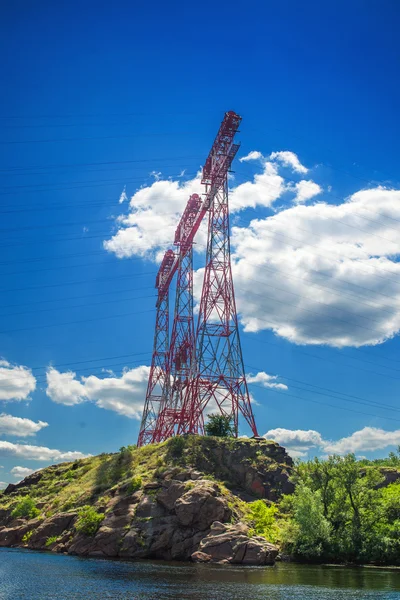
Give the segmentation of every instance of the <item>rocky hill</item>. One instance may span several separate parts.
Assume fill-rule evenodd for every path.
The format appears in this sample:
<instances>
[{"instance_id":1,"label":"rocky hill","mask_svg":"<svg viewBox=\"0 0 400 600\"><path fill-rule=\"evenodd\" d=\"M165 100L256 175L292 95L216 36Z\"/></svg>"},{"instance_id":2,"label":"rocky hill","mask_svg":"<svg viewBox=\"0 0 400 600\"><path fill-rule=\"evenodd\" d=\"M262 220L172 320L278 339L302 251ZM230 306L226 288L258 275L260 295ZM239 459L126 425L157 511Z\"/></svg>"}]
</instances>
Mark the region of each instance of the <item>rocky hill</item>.
<instances>
[{"instance_id":1,"label":"rocky hill","mask_svg":"<svg viewBox=\"0 0 400 600\"><path fill-rule=\"evenodd\" d=\"M17 546L87 556L209 561L220 561L238 564L272 564L279 550L264 538L254 534L248 508L256 500L275 501L294 490L289 478L293 462L284 449L274 442L261 439L228 439L193 436L171 438L162 444L123 448L116 454L105 454L73 462L51 466L29 476L17 485L10 485L0 496L0 546Z\"/></svg>"}]
</instances>

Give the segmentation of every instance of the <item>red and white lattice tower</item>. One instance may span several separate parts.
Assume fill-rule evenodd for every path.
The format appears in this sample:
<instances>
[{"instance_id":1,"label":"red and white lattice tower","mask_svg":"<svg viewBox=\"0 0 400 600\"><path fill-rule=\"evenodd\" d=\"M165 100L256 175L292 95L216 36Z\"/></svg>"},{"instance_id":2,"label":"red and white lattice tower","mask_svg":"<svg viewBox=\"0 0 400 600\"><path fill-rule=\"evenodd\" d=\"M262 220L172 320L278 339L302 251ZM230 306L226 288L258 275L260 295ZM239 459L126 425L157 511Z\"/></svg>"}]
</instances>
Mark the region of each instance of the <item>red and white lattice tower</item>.
<instances>
[{"instance_id":1,"label":"red and white lattice tower","mask_svg":"<svg viewBox=\"0 0 400 600\"><path fill-rule=\"evenodd\" d=\"M165 254L159 269L156 279L156 287L158 291L156 306L156 323L152 359L145 402L137 445L141 446L153 442L157 419L160 407L164 402L167 391L169 343L169 284L171 277L172 268L175 260L175 256L173 250L168 250Z\"/></svg>"},{"instance_id":2,"label":"red and white lattice tower","mask_svg":"<svg viewBox=\"0 0 400 600\"><path fill-rule=\"evenodd\" d=\"M176 434L177 428L181 418L181 412L184 398L189 381L190 371L194 360L195 344L195 338L193 312L193 246L194 226L201 216L202 200L197 194L193 194L189 200L176 230L174 242L178 249L178 259L175 308L168 362L168 389L165 399L165 404L160 406L154 437L155 442L162 441Z\"/></svg>"},{"instance_id":3,"label":"red and white lattice tower","mask_svg":"<svg viewBox=\"0 0 400 600\"><path fill-rule=\"evenodd\" d=\"M239 412L246 419L254 435L258 435L248 391L241 348L231 266L229 229L228 186L228 172L239 147L233 140L242 118L233 112L227 112L203 169L203 182L206 186L206 196L203 207L209 210L209 220L206 262L196 335L196 359L193 364L190 385L185 396L178 433L204 433L204 416L207 410L211 412L217 411L232 418L237 436Z\"/></svg>"}]
</instances>

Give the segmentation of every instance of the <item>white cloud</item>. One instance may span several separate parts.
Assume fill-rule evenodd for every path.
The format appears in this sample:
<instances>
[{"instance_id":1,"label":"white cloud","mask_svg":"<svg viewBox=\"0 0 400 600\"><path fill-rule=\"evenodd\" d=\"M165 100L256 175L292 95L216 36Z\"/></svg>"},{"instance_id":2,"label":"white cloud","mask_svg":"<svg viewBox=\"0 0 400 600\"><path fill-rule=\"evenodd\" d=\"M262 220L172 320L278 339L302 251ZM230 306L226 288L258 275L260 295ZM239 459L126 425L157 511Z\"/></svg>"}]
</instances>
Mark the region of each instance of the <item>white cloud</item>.
<instances>
[{"instance_id":1,"label":"white cloud","mask_svg":"<svg viewBox=\"0 0 400 600\"><path fill-rule=\"evenodd\" d=\"M62 373L51 367L47 370L47 385L46 394L56 403L67 405L73 405L88 401L94 402L99 407L110 410L131 418L140 419L144 403L149 372L149 366L141 366L124 370L120 377L112 376L100 378L93 375L86 377L77 378L74 372Z\"/></svg>"},{"instance_id":2,"label":"white cloud","mask_svg":"<svg viewBox=\"0 0 400 600\"><path fill-rule=\"evenodd\" d=\"M190 195L194 193L202 194L204 190L201 184L201 177L200 172L194 179L184 182L158 179L152 185L141 188L132 197L129 204L130 210L129 214L118 217L116 221L117 231L109 240L104 241L103 245L107 251L115 253L118 258L127 258L135 255L157 260L161 260L165 249L172 244L176 228L181 215ZM255 174L252 181L248 181L232 189L230 196L230 209L232 213L257 206L270 207L286 190L284 178L279 175L277 165L264 160L262 173ZM196 237L195 251L201 251L205 248L207 227L205 218ZM254 151L251 155L262 158L261 153Z\"/></svg>"},{"instance_id":3,"label":"white cloud","mask_svg":"<svg viewBox=\"0 0 400 600\"><path fill-rule=\"evenodd\" d=\"M313 448L322 446L323 440L320 433L314 430L292 430L281 428L277 428L268 431L263 437L274 440L286 448L290 455L294 458L298 458L305 457L310 449Z\"/></svg>"},{"instance_id":4,"label":"white cloud","mask_svg":"<svg viewBox=\"0 0 400 600\"><path fill-rule=\"evenodd\" d=\"M232 189L229 198L229 203L231 212L237 212L246 208L256 208L257 206L270 207L286 190L285 181L283 177L278 174L278 167L269 161L264 161L263 166L263 172L255 174L253 180L243 183Z\"/></svg>"},{"instance_id":5,"label":"white cloud","mask_svg":"<svg viewBox=\"0 0 400 600\"><path fill-rule=\"evenodd\" d=\"M0 441L0 456L23 458L30 460L47 461L70 461L90 456L77 451L66 451L66 452L55 449L51 449L46 447L13 443L5 441Z\"/></svg>"},{"instance_id":6,"label":"white cloud","mask_svg":"<svg viewBox=\"0 0 400 600\"><path fill-rule=\"evenodd\" d=\"M302 165L297 155L290 151L279 151L277 152L273 152L269 155L270 160L274 160L279 162L286 166L291 167L295 172L307 174L308 170L304 165Z\"/></svg>"},{"instance_id":7,"label":"white cloud","mask_svg":"<svg viewBox=\"0 0 400 600\"><path fill-rule=\"evenodd\" d=\"M11 469L11 473L14 477L22 479L35 472L35 469L31 469L27 467L16 466Z\"/></svg>"},{"instance_id":8,"label":"white cloud","mask_svg":"<svg viewBox=\"0 0 400 600\"><path fill-rule=\"evenodd\" d=\"M238 308L242 324L249 333L271 328L278 336L299 344L325 344L338 347L372 345L381 343L395 335L400 330L400 263L396 260L399 250L398 240L400 235L400 191L380 187L356 192L343 204L334 205L320 202L312 205L296 205L267 218L253 220L248 227L232 227L233 269Z\"/></svg>"},{"instance_id":9,"label":"white cloud","mask_svg":"<svg viewBox=\"0 0 400 600\"><path fill-rule=\"evenodd\" d=\"M41 421L35 422L29 419L16 417L2 413L0 416L0 434L22 437L26 437L34 435L43 428L48 426L48 423Z\"/></svg>"},{"instance_id":10,"label":"white cloud","mask_svg":"<svg viewBox=\"0 0 400 600\"><path fill-rule=\"evenodd\" d=\"M361 451L368 452L386 448L390 446L395 446L400 445L400 429L393 431L387 431L379 428L371 427L364 427L363 429L355 432L350 436L342 438L335 442L325 442L324 446L324 450L328 453L344 454L349 452L354 453Z\"/></svg>"},{"instance_id":11,"label":"white cloud","mask_svg":"<svg viewBox=\"0 0 400 600\"><path fill-rule=\"evenodd\" d=\"M337 347L372 345L379 344L396 335L400 329L400 265L398 261L400 226L400 191L380 187L358 191L339 205L320 201L308 202L322 192L321 186L312 180L290 181L280 176L280 165L290 166L297 173L308 172L297 156L291 151L273 152L267 161L259 151L251 151L244 160L261 160L262 172L254 175L252 179L232 188L230 195L230 205L232 214L248 208L270 207L285 194L292 193L295 206L280 209L274 216L253 219L247 227L233 226L231 240L234 277L240 319L247 332L257 332L264 329L272 330L276 335L298 344L322 344ZM112 238L104 243L106 249L121 258L137 255L160 260L173 238L180 215L191 193L201 193L200 176L186 182L160 180L137 191L131 199L129 214L117 218L118 230ZM75 394L68 392L71 404L83 401L81 382L75 378ZM206 218L196 240L196 250L204 250L206 235ZM201 268L195 275L195 294L199 288L197 284L202 272Z\"/></svg>"},{"instance_id":12,"label":"white cloud","mask_svg":"<svg viewBox=\"0 0 400 600\"><path fill-rule=\"evenodd\" d=\"M259 160L264 157L263 156L261 152L257 151L251 151L249 154L239 159L239 162L245 162L255 160Z\"/></svg>"},{"instance_id":13,"label":"white cloud","mask_svg":"<svg viewBox=\"0 0 400 600\"><path fill-rule=\"evenodd\" d=\"M270 430L263 436L267 439L272 439L287 448L288 452L294 457L301 457L306 456L308 452L312 447L323 453L322 458L332 454L340 454L364 452L371 452L387 448L391 446L396 446L400 444L400 430L389 431L373 427L364 427L364 428L336 441L325 440L320 433L314 430L294 430L279 428Z\"/></svg>"},{"instance_id":14,"label":"white cloud","mask_svg":"<svg viewBox=\"0 0 400 600\"><path fill-rule=\"evenodd\" d=\"M289 389L287 385L281 383L277 383L278 376L270 375L262 371L253 376L253 375L249 374L246 376L248 384L259 384L267 388L272 388L285 390Z\"/></svg>"},{"instance_id":15,"label":"white cloud","mask_svg":"<svg viewBox=\"0 0 400 600\"><path fill-rule=\"evenodd\" d=\"M156 180L152 185L139 189L132 197L129 204L130 210L129 214L120 216L117 220L118 231L108 240L104 242L104 247L107 251L115 253L117 257L122 258L130 257L134 255L141 256L153 259L162 257L163 253L159 250L172 244L176 228L181 214L191 194L196 193L202 194L202 188L199 175L192 180L185 182L166 180Z\"/></svg>"},{"instance_id":16,"label":"white cloud","mask_svg":"<svg viewBox=\"0 0 400 600\"><path fill-rule=\"evenodd\" d=\"M67 405L75 405L87 401L87 397L85 393L85 389L83 384L75 378L76 374L70 371L62 373L51 367L46 372L47 385L46 394L56 403Z\"/></svg>"},{"instance_id":17,"label":"white cloud","mask_svg":"<svg viewBox=\"0 0 400 600\"><path fill-rule=\"evenodd\" d=\"M296 183L294 187L295 187L296 195L293 201L298 204L303 203L319 194L323 191L321 187L316 183L311 180L301 180L300 182Z\"/></svg>"},{"instance_id":18,"label":"white cloud","mask_svg":"<svg viewBox=\"0 0 400 600\"><path fill-rule=\"evenodd\" d=\"M119 199L119 203L121 204L127 200L128 200L128 198L126 192L126 186L124 186L123 191L122 191Z\"/></svg>"},{"instance_id":19,"label":"white cloud","mask_svg":"<svg viewBox=\"0 0 400 600\"><path fill-rule=\"evenodd\" d=\"M0 359L0 400L7 401L13 400L16 401L26 400L31 392L35 391L36 385L36 380L30 369L24 366L14 365L10 364L8 361Z\"/></svg>"},{"instance_id":20,"label":"white cloud","mask_svg":"<svg viewBox=\"0 0 400 600\"><path fill-rule=\"evenodd\" d=\"M1 490L5 489L8 485L8 483L0 481L0 490Z\"/></svg>"}]
</instances>

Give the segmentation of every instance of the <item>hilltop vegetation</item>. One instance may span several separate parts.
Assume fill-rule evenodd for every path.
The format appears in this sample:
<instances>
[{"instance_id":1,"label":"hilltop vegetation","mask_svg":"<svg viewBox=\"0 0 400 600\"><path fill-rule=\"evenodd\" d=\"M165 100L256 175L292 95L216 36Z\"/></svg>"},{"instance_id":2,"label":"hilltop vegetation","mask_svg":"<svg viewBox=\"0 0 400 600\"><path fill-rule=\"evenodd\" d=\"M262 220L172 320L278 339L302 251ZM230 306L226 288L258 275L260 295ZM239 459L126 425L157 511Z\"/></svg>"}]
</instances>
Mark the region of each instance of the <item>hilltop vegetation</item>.
<instances>
[{"instance_id":1,"label":"hilltop vegetation","mask_svg":"<svg viewBox=\"0 0 400 600\"><path fill-rule=\"evenodd\" d=\"M282 513L287 514L289 518L281 531L281 539L285 551L299 559L365 563L372 562L380 564L400 564L400 457L393 455L387 459L376 461L357 461L354 455L350 454L344 457L333 456L325 460L314 460L298 464L293 474L293 480L296 485L294 494L283 498L279 506Z\"/></svg>"},{"instance_id":2,"label":"hilltop vegetation","mask_svg":"<svg viewBox=\"0 0 400 600\"><path fill-rule=\"evenodd\" d=\"M391 564L400 564L400 456L393 454L384 461L357 461L353 455L299 463L295 466L283 448L270 441L211 437L188 436L173 438L161 444L141 448L125 447L115 454L106 454L49 467L31 475L16 486L10 485L0 497L0 546L18 546L84 555L189 560L217 560L245 564L271 564L278 552L294 560Z\"/></svg>"}]
</instances>

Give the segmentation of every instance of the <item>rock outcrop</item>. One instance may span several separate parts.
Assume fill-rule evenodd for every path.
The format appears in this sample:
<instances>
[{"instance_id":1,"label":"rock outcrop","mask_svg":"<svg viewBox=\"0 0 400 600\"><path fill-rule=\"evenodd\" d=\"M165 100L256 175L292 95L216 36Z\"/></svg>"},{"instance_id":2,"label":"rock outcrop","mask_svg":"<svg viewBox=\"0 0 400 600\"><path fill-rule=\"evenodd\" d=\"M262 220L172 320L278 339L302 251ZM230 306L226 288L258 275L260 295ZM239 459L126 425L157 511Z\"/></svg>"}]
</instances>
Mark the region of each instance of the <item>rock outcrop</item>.
<instances>
[{"instance_id":1,"label":"rock outcrop","mask_svg":"<svg viewBox=\"0 0 400 600\"><path fill-rule=\"evenodd\" d=\"M292 489L288 477L292 462L283 449L274 443L245 440L220 440L198 438L173 445L172 441L146 449L122 449L120 454L90 459L48 468L30 476L0 497L0 546L24 546L28 548L88 556L132 558L146 558L239 564L269 565L274 563L278 549L260 536L249 535L249 526L240 521L245 515L246 502L260 498L277 498L282 491L288 492ZM40 509L41 515L34 519L13 519L13 508L26 490L31 491L30 497L37 497L36 507ZM93 506L99 523L90 535L77 526L82 507ZM8 500L8 508L2 508L1 498Z\"/></svg>"},{"instance_id":2,"label":"rock outcrop","mask_svg":"<svg viewBox=\"0 0 400 600\"><path fill-rule=\"evenodd\" d=\"M234 525L229 525L218 522L214 522L207 536L202 539L199 545L199 550L193 553L191 557L194 562L212 562L236 564L251 565L273 565L278 553L278 548L272 544L268 543L265 539L259 536L249 536L249 528L241 522Z\"/></svg>"}]
</instances>

